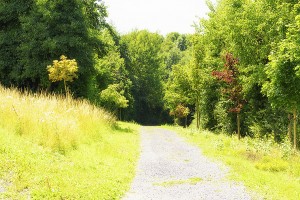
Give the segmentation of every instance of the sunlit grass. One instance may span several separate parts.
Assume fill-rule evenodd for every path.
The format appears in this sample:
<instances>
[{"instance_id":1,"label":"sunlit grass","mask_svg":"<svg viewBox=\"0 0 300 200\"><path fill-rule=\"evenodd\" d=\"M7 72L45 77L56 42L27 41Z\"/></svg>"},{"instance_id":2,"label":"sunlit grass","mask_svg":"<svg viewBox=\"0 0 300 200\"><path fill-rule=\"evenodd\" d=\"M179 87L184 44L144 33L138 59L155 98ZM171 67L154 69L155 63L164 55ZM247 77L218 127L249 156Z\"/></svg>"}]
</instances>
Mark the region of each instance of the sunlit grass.
<instances>
[{"instance_id":1,"label":"sunlit grass","mask_svg":"<svg viewBox=\"0 0 300 200\"><path fill-rule=\"evenodd\" d=\"M78 101L47 95L22 94L16 90L0 88L0 199L115 199L119 199L129 188L130 183L135 173L135 167L139 152L139 144L138 125L126 123L116 122L114 116L101 109L95 107L84 101Z\"/></svg>"},{"instance_id":2,"label":"sunlit grass","mask_svg":"<svg viewBox=\"0 0 300 200\"><path fill-rule=\"evenodd\" d=\"M92 140L101 138L101 133L107 132L111 125L115 122L115 118L110 114L89 104L87 101L79 101L69 100L63 97L42 94L38 95L26 94L20 94L17 90L7 89L0 87L0 126L5 129L15 133L18 135L29 138L30 140L43 146L46 146L63 152L72 149L76 149L78 143L88 142Z\"/></svg>"},{"instance_id":3,"label":"sunlit grass","mask_svg":"<svg viewBox=\"0 0 300 200\"><path fill-rule=\"evenodd\" d=\"M167 181L155 183L152 185L158 186L169 187L177 185L186 184L195 185L200 182L202 181L202 179L198 177L194 177L186 179L174 180Z\"/></svg>"},{"instance_id":4,"label":"sunlit grass","mask_svg":"<svg viewBox=\"0 0 300 200\"><path fill-rule=\"evenodd\" d=\"M243 182L250 189L261 195L266 199L290 199L300 199L300 157L299 153L294 151L288 143L278 144L274 143L272 139L260 139L244 138L239 141L234 135L233 137L222 134L217 135L210 132L204 131L199 132L191 129L171 128L201 148L204 154L222 161L231 168L230 178Z\"/></svg>"}]
</instances>

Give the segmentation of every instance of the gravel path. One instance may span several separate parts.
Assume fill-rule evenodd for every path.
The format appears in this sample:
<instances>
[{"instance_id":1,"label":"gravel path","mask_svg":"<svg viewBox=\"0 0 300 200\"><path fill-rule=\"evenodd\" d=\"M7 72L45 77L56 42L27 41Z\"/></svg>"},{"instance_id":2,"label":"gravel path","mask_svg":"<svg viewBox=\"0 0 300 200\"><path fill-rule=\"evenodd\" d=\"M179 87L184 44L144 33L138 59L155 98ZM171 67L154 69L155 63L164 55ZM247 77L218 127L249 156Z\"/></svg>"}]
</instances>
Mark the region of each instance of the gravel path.
<instances>
[{"instance_id":1,"label":"gravel path","mask_svg":"<svg viewBox=\"0 0 300 200\"><path fill-rule=\"evenodd\" d=\"M228 199L245 200L251 199L250 194L246 192L246 188L240 183L226 180L226 174L230 170L220 163L216 163L203 156L199 148L187 143L174 132L159 128L153 127L143 127L141 131L141 142L142 148L136 176L133 182L130 190L122 200L197 200L201 199L216 200L224 200Z\"/></svg>"}]
</instances>

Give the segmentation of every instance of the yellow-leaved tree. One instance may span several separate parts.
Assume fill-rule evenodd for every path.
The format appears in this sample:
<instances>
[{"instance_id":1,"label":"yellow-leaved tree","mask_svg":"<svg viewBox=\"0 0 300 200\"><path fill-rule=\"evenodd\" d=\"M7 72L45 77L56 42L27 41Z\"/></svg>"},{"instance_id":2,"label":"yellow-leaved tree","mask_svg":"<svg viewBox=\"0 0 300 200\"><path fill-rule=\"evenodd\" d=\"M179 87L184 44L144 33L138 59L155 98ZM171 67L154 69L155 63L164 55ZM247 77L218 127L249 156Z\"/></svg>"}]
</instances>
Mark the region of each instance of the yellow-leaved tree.
<instances>
[{"instance_id":1,"label":"yellow-leaved tree","mask_svg":"<svg viewBox=\"0 0 300 200\"><path fill-rule=\"evenodd\" d=\"M62 81L63 81L66 94L68 94L68 89L66 83L67 81L72 82L75 78L79 78L78 77L76 73L78 72L78 67L77 63L75 59L67 59L67 57L63 55L61 57L60 55L60 60L54 60L52 65L47 66L47 70L49 73L49 80L53 82Z\"/></svg>"}]
</instances>

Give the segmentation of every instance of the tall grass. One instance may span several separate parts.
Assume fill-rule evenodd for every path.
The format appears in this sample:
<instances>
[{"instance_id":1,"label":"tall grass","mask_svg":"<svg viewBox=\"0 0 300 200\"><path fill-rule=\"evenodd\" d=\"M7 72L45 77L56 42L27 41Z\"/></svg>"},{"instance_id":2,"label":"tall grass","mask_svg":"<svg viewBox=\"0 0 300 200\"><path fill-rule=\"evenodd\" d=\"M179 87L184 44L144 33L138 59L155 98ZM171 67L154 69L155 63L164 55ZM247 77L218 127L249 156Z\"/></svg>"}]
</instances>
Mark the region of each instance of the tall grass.
<instances>
[{"instance_id":1,"label":"tall grass","mask_svg":"<svg viewBox=\"0 0 300 200\"><path fill-rule=\"evenodd\" d=\"M44 94L31 94L27 92L21 93L17 90L0 87L0 199L120 199L128 188L135 172L135 167L139 152L139 144L138 125L116 122L115 117L109 113L90 104L86 101L67 99L63 97Z\"/></svg>"},{"instance_id":2,"label":"tall grass","mask_svg":"<svg viewBox=\"0 0 300 200\"><path fill-rule=\"evenodd\" d=\"M17 89L7 89L0 86L0 125L2 128L7 129L21 136L28 138L34 142L62 152L72 149L76 149L79 143L87 143L101 137L101 133L103 133L115 123L115 118L109 113L90 104L86 101L82 100L77 100L77 101L65 98L62 96L55 96L47 94L31 94L28 92L21 94Z\"/></svg>"}]
</instances>

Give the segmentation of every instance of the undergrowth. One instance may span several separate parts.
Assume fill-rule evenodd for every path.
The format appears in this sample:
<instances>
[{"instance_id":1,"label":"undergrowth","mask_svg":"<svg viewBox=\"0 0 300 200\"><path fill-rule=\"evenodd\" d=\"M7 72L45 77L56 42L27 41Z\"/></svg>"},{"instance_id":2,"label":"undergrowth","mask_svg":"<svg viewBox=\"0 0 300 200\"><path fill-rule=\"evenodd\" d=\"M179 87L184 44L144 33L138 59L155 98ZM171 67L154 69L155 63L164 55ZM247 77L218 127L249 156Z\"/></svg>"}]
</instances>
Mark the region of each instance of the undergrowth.
<instances>
[{"instance_id":1,"label":"undergrowth","mask_svg":"<svg viewBox=\"0 0 300 200\"><path fill-rule=\"evenodd\" d=\"M216 159L221 160L231 168L230 178L240 181L243 181L245 185L262 196L266 199L277 199L283 200L300 199L300 155L298 151L293 150L289 142L285 141L280 144L275 143L273 138L252 138L246 137L240 140L238 140L236 136L230 136L222 134L216 134L206 131L199 131L191 129L168 127L175 130L190 141L200 147L203 153Z\"/></svg>"},{"instance_id":2,"label":"undergrowth","mask_svg":"<svg viewBox=\"0 0 300 200\"><path fill-rule=\"evenodd\" d=\"M21 93L13 89L4 89L0 85L0 199L120 199L129 188L130 183L135 173L135 167L138 156L139 146L138 125L126 123L116 122L114 117L105 111L95 107L84 101L78 101L50 95Z\"/></svg>"}]
</instances>

